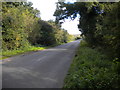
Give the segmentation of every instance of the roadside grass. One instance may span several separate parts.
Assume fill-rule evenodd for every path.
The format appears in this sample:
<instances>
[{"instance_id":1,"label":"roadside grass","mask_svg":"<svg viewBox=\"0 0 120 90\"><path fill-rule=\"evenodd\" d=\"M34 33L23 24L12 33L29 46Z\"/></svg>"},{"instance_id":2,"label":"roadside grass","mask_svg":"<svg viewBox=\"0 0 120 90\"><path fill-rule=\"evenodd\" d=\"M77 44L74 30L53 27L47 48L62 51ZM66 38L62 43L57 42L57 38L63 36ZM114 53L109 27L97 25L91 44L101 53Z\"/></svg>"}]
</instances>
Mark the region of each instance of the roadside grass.
<instances>
[{"instance_id":1,"label":"roadside grass","mask_svg":"<svg viewBox=\"0 0 120 90\"><path fill-rule=\"evenodd\" d=\"M17 55L29 52L41 50L47 49L53 47L64 44L66 43L61 43L57 44L48 46L44 46L38 45L25 47L19 49L11 50L2 51L0 54L0 60L4 59ZM71 42L72 42L72 41L71 40Z\"/></svg>"},{"instance_id":2,"label":"roadside grass","mask_svg":"<svg viewBox=\"0 0 120 90\"><path fill-rule=\"evenodd\" d=\"M118 62L114 60L114 62L109 60L108 59L106 56L101 53L96 49L92 49L89 47L88 46L86 42L82 41L81 40L80 47L79 46L78 50L73 61L66 77L64 81L64 85L63 88L95 88L93 89L100 88L120 88L119 83L120 79L120 75L118 74L120 66L120 62L119 64Z\"/></svg>"},{"instance_id":3,"label":"roadside grass","mask_svg":"<svg viewBox=\"0 0 120 90\"><path fill-rule=\"evenodd\" d=\"M26 47L21 49L14 50L10 50L2 51L2 59L4 59L12 56L21 54L27 52L41 50L43 50L49 47L41 47L29 46L30 47ZM0 59L1 59L1 58L0 57Z\"/></svg>"},{"instance_id":4,"label":"roadside grass","mask_svg":"<svg viewBox=\"0 0 120 90\"><path fill-rule=\"evenodd\" d=\"M2 53L0 55L1 55L0 60L8 58L12 56L21 54L29 52L42 50L50 48L61 44L55 44L57 45L46 46L42 46L38 45L34 46L22 47L24 48L14 50L10 50L2 51Z\"/></svg>"}]
</instances>

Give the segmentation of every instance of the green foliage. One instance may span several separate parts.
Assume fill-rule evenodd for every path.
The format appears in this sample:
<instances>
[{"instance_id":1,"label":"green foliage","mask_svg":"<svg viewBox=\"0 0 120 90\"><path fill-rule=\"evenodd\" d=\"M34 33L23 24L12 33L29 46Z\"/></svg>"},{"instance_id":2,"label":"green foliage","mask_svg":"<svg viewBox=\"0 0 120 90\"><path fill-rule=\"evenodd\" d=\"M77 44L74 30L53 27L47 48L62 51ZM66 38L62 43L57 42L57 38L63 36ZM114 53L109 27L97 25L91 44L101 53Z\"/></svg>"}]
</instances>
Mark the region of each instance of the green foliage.
<instances>
[{"instance_id":1,"label":"green foliage","mask_svg":"<svg viewBox=\"0 0 120 90\"><path fill-rule=\"evenodd\" d=\"M105 54L109 56L110 58L110 60L112 60L116 58L118 58L120 62L120 43L119 45L120 39L120 35L119 31L120 25L120 6L120 2L113 3L109 2L80 2L70 3L58 2L57 4L57 8L54 14L56 17L56 21L60 23L60 22L64 22L61 20L68 19L68 18L75 19L79 13L80 17L79 23L78 27L82 33L82 34L87 42L92 48L99 47L104 50Z\"/></svg>"},{"instance_id":2,"label":"green foliage","mask_svg":"<svg viewBox=\"0 0 120 90\"><path fill-rule=\"evenodd\" d=\"M120 47L120 42L119 44L120 40L120 35L119 31L120 25L120 19L119 14L120 16L120 9L119 11L120 6L120 2L116 3L115 3L111 5L108 6L111 8L108 12L107 10L106 12L110 13L106 15L104 21L103 19L103 23L102 34L104 34L103 38L104 42L103 41L104 47L105 48L106 48L108 52L107 54L110 56L112 56L112 59L117 58L118 58L120 62L120 51L119 53ZM108 8L109 7L105 8L108 9ZM112 52L109 52L110 51Z\"/></svg>"},{"instance_id":3,"label":"green foliage","mask_svg":"<svg viewBox=\"0 0 120 90\"><path fill-rule=\"evenodd\" d=\"M40 44L41 44L49 46L50 45L58 44L65 43L73 39L71 34L70 36L66 30L63 30L57 25L56 24L54 21L50 21L46 22L47 21L40 20L41 28L41 36L42 34L40 41L39 40Z\"/></svg>"},{"instance_id":4,"label":"green foliage","mask_svg":"<svg viewBox=\"0 0 120 90\"><path fill-rule=\"evenodd\" d=\"M118 64L120 63L115 63L111 61L109 61L107 57L104 55L100 53L95 49L92 49L88 47L87 48L88 44L86 42L82 41L79 48L78 49L76 56L74 59L72 64L69 70L67 77L65 79L64 87L62 88L95 88L93 89L100 88L104 88L108 89L113 88L120 88L119 83L118 83L120 79L120 75L116 72L120 71L118 69L119 65Z\"/></svg>"},{"instance_id":5,"label":"green foliage","mask_svg":"<svg viewBox=\"0 0 120 90\"><path fill-rule=\"evenodd\" d=\"M75 38L76 40L81 39L81 37L77 37Z\"/></svg>"},{"instance_id":6,"label":"green foliage","mask_svg":"<svg viewBox=\"0 0 120 90\"><path fill-rule=\"evenodd\" d=\"M72 20L76 18L78 13L80 17L78 27L82 33L83 38L87 43L82 42L75 58L69 72L65 81L64 89L65 88L120 88L118 84L119 80L120 64L120 38L119 28L120 24L120 2L113 3L109 2L76 2L72 3L58 2L57 4L57 8L54 14L56 17L56 22L61 23L65 19L71 18Z\"/></svg>"},{"instance_id":7,"label":"green foliage","mask_svg":"<svg viewBox=\"0 0 120 90\"><path fill-rule=\"evenodd\" d=\"M52 20L46 21L41 20L41 18L39 18L40 11L32 7L32 3L30 2L3 2L2 5L2 43L3 55L5 55L7 54L11 56L12 55L19 53L31 50L36 50L31 48L33 48L33 46L39 45L39 44L43 46L52 46L56 45L70 41L72 36L68 34L68 32L64 30L61 29L59 25L58 25L53 21Z\"/></svg>"},{"instance_id":8,"label":"green foliage","mask_svg":"<svg viewBox=\"0 0 120 90\"><path fill-rule=\"evenodd\" d=\"M15 7L13 6L12 8L8 7L6 7L10 5L6 3L3 3L3 8L2 17L3 15L2 24L2 32L3 40L2 44L4 45L2 45L4 50L11 50L23 47L25 47L29 46L29 43L27 39L29 35L29 34L33 29L34 25L33 23L35 22L36 18L32 13L30 13L28 9L21 8L23 7L21 6ZM12 4L11 5L12 7Z\"/></svg>"},{"instance_id":9,"label":"green foliage","mask_svg":"<svg viewBox=\"0 0 120 90\"><path fill-rule=\"evenodd\" d=\"M40 47L34 46L29 46L27 47L21 48L17 50L10 50L2 51L2 58L0 58L0 60L3 59L16 55L21 54L27 52L33 51L42 50L47 48L49 47L38 46ZM1 54L0 53L0 55L1 55Z\"/></svg>"}]
</instances>

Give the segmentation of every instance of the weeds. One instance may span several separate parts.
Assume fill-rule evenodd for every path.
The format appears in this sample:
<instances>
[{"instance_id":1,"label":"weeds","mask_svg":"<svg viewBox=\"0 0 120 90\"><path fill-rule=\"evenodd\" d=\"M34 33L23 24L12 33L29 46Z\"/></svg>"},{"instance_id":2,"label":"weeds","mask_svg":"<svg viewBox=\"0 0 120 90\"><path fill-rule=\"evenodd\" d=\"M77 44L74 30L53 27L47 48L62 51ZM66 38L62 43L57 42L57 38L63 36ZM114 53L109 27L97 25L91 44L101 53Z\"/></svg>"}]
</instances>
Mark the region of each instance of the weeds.
<instances>
[{"instance_id":1,"label":"weeds","mask_svg":"<svg viewBox=\"0 0 120 90\"><path fill-rule=\"evenodd\" d=\"M77 53L76 57L75 57L71 66L68 73L67 77L65 78L64 87L62 88L120 88L119 83L118 85L119 80L119 76L120 77L118 73L118 64L120 63L115 63L109 60L108 59L107 57L98 51L96 50L98 49L92 49L88 47L86 46L88 46L86 42L82 41L78 50Z\"/></svg>"}]
</instances>

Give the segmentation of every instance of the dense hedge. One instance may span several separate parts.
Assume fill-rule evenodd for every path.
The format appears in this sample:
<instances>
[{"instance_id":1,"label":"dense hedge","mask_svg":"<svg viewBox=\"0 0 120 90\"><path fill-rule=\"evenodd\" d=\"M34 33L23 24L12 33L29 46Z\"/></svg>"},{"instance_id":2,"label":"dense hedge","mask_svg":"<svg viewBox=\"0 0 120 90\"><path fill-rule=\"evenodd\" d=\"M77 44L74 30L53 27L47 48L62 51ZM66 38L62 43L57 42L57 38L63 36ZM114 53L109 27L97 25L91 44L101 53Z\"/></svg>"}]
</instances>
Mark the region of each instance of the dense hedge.
<instances>
[{"instance_id":1,"label":"dense hedge","mask_svg":"<svg viewBox=\"0 0 120 90\"><path fill-rule=\"evenodd\" d=\"M2 5L2 49L5 50L9 50L20 49L34 45L38 44L46 46L58 44L70 41L71 38L72 40L72 36L67 33L67 31L63 30L58 26L60 25L55 24L55 22L51 20L51 22L49 21L44 21L38 16L40 12L39 10L33 8L31 2L3 2Z\"/></svg>"}]
</instances>

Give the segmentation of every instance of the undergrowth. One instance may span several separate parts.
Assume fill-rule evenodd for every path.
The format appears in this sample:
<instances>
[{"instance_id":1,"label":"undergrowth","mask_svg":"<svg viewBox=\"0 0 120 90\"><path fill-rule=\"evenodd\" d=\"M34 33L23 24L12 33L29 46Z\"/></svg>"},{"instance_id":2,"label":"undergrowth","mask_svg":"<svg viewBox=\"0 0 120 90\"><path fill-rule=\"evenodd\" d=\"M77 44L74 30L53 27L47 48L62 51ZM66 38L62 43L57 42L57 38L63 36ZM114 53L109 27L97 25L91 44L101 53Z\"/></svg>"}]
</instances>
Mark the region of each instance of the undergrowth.
<instances>
[{"instance_id":1,"label":"undergrowth","mask_svg":"<svg viewBox=\"0 0 120 90\"><path fill-rule=\"evenodd\" d=\"M80 47L78 49L77 54L76 54L74 59L72 63L68 73L66 77L64 83L64 87L62 88L95 88L93 89L98 88L120 88L119 84L118 84L120 80L119 77L120 77L119 72L120 67L120 63L115 61L116 60L111 61L104 55L101 53L96 49L92 49L89 47L88 46L86 42L84 41L83 40L80 44Z\"/></svg>"}]
</instances>

